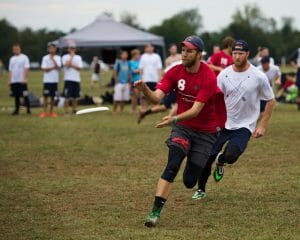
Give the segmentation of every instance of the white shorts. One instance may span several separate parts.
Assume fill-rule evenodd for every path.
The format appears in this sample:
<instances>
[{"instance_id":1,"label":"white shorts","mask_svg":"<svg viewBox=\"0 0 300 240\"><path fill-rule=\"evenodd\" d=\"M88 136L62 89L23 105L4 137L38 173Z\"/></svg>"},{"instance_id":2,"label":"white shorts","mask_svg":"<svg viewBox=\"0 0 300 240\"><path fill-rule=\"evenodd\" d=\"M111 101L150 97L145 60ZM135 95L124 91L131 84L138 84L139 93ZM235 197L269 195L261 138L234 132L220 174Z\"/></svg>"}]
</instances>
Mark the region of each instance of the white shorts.
<instances>
[{"instance_id":1,"label":"white shorts","mask_svg":"<svg viewBox=\"0 0 300 240\"><path fill-rule=\"evenodd\" d=\"M100 75L95 73L93 73L91 79L93 81L99 81L100 79Z\"/></svg>"},{"instance_id":2,"label":"white shorts","mask_svg":"<svg viewBox=\"0 0 300 240\"><path fill-rule=\"evenodd\" d=\"M129 84L125 84L117 83L114 88L114 101L129 101L130 99L130 88Z\"/></svg>"}]
</instances>

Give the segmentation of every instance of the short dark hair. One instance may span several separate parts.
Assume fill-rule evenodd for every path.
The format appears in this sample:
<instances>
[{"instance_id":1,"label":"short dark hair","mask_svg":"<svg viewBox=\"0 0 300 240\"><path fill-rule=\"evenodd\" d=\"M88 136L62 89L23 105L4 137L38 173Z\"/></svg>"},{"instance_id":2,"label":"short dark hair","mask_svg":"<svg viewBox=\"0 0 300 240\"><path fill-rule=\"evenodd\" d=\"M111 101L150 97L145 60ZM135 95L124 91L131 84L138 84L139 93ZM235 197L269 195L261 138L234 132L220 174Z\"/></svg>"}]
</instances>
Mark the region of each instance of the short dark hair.
<instances>
[{"instance_id":1,"label":"short dark hair","mask_svg":"<svg viewBox=\"0 0 300 240\"><path fill-rule=\"evenodd\" d=\"M14 42L12 46L14 47L18 46L16 47L21 47L21 44L17 42L15 42L15 44Z\"/></svg>"},{"instance_id":2,"label":"short dark hair","mask_svg":"<svg viewBox=\"0 0 300 240\"><path fill-rule=\"evenodd\" d=\"M234 40L231 36L229 36L225 37L222 41L222 49L225 49L233 46Z\"/></svg>"},{"instance_id":3,"label":"short dark hair","mask_svg":"<svg viewBox=\"0 0 300 240\"><path fill-rule=\"evenodd\" d=\"M173 43L169 44L168 50L169 49L174 46L177 47L177 44Z\"/></svg>"}]
</instances>

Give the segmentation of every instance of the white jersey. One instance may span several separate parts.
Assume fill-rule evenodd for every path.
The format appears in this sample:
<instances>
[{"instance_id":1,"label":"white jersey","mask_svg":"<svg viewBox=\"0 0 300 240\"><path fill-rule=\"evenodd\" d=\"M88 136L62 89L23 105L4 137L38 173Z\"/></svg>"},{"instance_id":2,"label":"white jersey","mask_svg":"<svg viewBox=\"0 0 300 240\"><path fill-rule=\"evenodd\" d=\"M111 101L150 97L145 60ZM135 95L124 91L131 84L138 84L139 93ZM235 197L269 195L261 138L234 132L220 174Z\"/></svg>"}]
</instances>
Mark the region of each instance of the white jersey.
<instances>
[{"instance_id":1,"label":"white jersey","mask_svg":"<svg viewBox=\"0 0 300 240\"><path fill-rule=\"evenodd\" d=\"M267 71L264 71L262 66L261 65L257 67L258 69L264 73L267 77L271 86L273 86L274 80L280 76L281 76L281 72L278 66L274 65L271 65L270 63L269 68Z\"/></svg>"},{"instance_id":2,"label":"white jersey","mask_svg":"<svg viewBox=\"0 0 300 240\"><path fill-rule=\"evenodd\" d=\"M230 66L225 69L221 71L217 78L218 80L218 86L220 87L224 94L225 101L227 113L227 120L225 126L226 129L232 130L242 128L247 128L253 133L255 129L257 120L260 114L260 100L270 100L274 98L274 95L272 89L266 76L261 72L260 72L255 66L251 65L246 71L242 72L237 72L233 70L233 66Z\"/></svg>"},{"instance_id":3,"label":"white jersey","mask_svg":"<svg viewBox=\"0 0 300 240\"><path fill-rule=\"evenodd\" d=\"M61 68L61 57L57 55L54 56L52 61L49 53L48 55L44 56L42 60L41 68L43 69L47 69L55 67L55 65L53 61L54 60L59 68L60 66ZM43 82L46 83L58 83L59 81L59 69L52 69L51 71L45 72L44 71L43 78Z\"/></svg>"},{"instance_id":4,"label":"white jersey","mask_svg":"<svg viewBox=\"0 0 300 240\"><path fill-rule=\"evenodd\" d=\"M64 79L65 81L69 81L80 82L80 72L74 68L64 67ZM72 60L72 64L80 68L84 67L83 66L83 64L81 56L75 54ZM71 56L68 54L67 54L62 57L62 63L64 66L66 62L70 60Z\"/></svg>"},{"instance_id":5,"label":"white jersey","mask_svg":"<svg viewBox=\"0 0 300 240\"><path fill-rule=\"evenodd\" d=\"M148 54L150 53L144 53L141 57L139 67L142 71L142 79L146 82L158 82L160 79L159 70L163 69L162 68L162 62L160 57L158 54L154 53Z\"/></svg>"},{"instance_id":6,"label":"white jersey","mask_svg":"<svg viewBox=\"0 0 300 240\"><path fill-rule=\"evenodd\" d=\"M18 55L12 56L9 61L9 70L11 73L11 83L20 83L24 81L25 75L25 70L30 68L29 59L25 54L20 54Z\"/></svg>"}]
</instances>

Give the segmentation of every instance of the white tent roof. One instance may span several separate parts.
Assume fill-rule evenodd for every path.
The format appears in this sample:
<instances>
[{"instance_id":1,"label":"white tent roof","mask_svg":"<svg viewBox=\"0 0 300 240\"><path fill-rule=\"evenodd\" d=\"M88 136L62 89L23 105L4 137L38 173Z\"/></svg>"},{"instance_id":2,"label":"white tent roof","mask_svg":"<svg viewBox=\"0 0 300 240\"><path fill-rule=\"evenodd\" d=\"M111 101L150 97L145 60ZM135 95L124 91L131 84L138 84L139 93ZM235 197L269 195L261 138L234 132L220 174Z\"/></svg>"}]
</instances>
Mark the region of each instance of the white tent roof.
<instances>
[{"instance_id":1,"label":"white tent roof","mask_svg":"<svg viewBox=\"0 0 300 240\"><path fill-rule=\"evenodd\" d=\"M66 47L70 44L74 44L78 47L102 47L125 46L142 46L150 42L155 45L164 46L164 42L163 37L158 36L144 31L139 30L125 24L116 21L106 15L102 15L97 17L95 21L83 28L58 39L58 46L62 48L62 47Z\"/></svg>"}]
</instances>

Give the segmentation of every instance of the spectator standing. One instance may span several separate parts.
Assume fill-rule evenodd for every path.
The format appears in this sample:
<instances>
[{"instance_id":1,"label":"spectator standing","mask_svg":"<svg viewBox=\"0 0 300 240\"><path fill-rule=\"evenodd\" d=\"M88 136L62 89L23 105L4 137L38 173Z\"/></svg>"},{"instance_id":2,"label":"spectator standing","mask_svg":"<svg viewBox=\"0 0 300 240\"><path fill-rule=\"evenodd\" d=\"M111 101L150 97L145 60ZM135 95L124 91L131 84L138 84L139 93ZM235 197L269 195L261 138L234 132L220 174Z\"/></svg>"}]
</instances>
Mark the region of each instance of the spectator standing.
<instances>
[{"instance_id":1,"label":"spectator standing","mask_svg":"<svg viewBox=\"0 0 300 240\"><path fill-rule=\"evenodd\" d=\"M76 47L74 44L70 44L68 50L68 54L65 54L62 58L62 63L64 67L64 95L65 99L64 106L64 110L65 114L68 114L68 108L71 101L72 107L72 112L76 114L77 102L78 97L79 99L80 93L80 80L81 82L80 72L83 66L83 64L81 56L77 55L76 52Z\"/></svg>"},{"instance_id":2,"label":"spectator standing","mask_svg":"<svg viewBox=\"0 0 300 240\"><path fill-rule=\"evenodd\" d=\"M20 102L20 97L24 97L24 102L27 109L27 114L31 114L30 108L30 104L28 96L28 85L27 87L28 81L29 70L30 66L29 59L26 55L21 52L21 48L20 44L16 43L17 44L14 44L12 49L14 56L11 57L9 61L9 68L8 83L10 84L11 92L15 99L15 108L12 114L13 115L17 115L19 114Z\"/></svg>"},{"instance_id":3,"label":"spectator standing","mask_svg":"<svg viewBox=\"0 0 300 240\"><path fill-rule=\"evenodd\" d=\"M47 115L48 101L48 97L51 97L49 115L51 117L57 117L57 115L54 111L55 99L55 97L57 94L59 78L59 70L61 66L61 57L57 55L56 54L57 48L55 44L51 43L48 46L48 50L49 54L43 57L42 61L41 68L44 73L43 74L43 104L44 109L42 113L40 115L41 118L45 118Z\"/></svg>"},{"instance_id":4,"label":"spectator standing","mask_svg":"<svg viewBox=\"0 0 300 240\"><path fill-rule=\"evenodd\" d=\"M162 69L162 61L160 57L157 53L154 52L155 49L154 46L150 43L145 46L144 51L144 52L141 57L140 64L140 68L141 80L143 80L149 88L153 91L156 89L156 85L161 78L163 74ZM148 104L147 100L142 102L142 107L146 109L147 109Z\"/></svg>"},{"instance_id":5,"label":"spectator standing","mask_svg":"<svg viewBox=\"0 0 300 240\"><path fill-rule=\"evenodd\" d=\"M94 56L91 65L92 74L91 79L91 88L93 88L96 84L100 83L101 79L100 72L101 74L101 66L99 60L100 59L96 56Z\"/></svg>"},{"instance_id":6,"label":"spectator standing","mask_svg":"<svg viewBox=\"0 0 300 240\"><path fill-rule=\"evenodd\" d=\"M130 59L129 64L131 71L132 75L132 79L131 90L132 90L131 95L131 104L132 112L136 112L137 104L138 106L138 101L140 97L140 91L136 88L134 87L134 83L139 80L140 80L140 72L139 68L140 60L140 50L136 49L133 49L131 52L131 61Z\"/></svg>"},{"instance_id":7,"label":"spectator standing","mask_svg":"<svg viewBox=\"0 0 300 240\"><path fill-rule=\"evenodd\" d=\"M275 83L278 87L280 85L281 81L281 72L278 66L271 64L270 63L270 57L268 56L266 56L261 59L261 65L257 67L261 71L266 75L269 81L269 85L270 83L271 87L274 87ZM260 105L260 110L262 113L265 109L265 108L267 101L263 100L261 100ZM273 90L274 92L274 89Z\"/></svg>"},{"instance_id":8,"label":"spectator standing","mask_svg":"<svg viewBox=\"0 0 300 240\"><path fill-rule=\"evenodd\" d=\"M300 110L300 46L292 55L290 58L290 60L291 64L297 68L296 87L297 86L298 88L297 99L296 101L299 112Z\"/></svg>"},{"instance_id":9,"label":"spectator standing","mask_svg":"<svg viewBox=\"0 0 300 240\"><path fill-rule=\"evenodd\" d=\"M261 59L264 57L269 56L270 58L270 64L273 65L275 64L274 58L270 57L270 53L268 48L266 47L258 47L258 51L256 55L252 60L252 62L255 66L259 66L261 63Z\"/></svg>"},{"instance_id":10,"label":"spectator standing","mask_svg":"<svg viewBox=\"0 0 300 240\"><path fill-rule=\"evenodd\" d=\"M181 59L181 53L180 55L177 51L177 45L173 43L173 44L170 45L169 50L170 55L166 58L165 62L165 66L166 68L173 64L173 63L181 61L182 57Z\"/></svg>"},{"instance_id":11,"label":"spectator standing","mask_svg":"<svg viewBox=\"0 0 300 240\"><path fill-rule=\"evenodd\" d=\"M130 91L131 73L130 66L128 60L128 55L127 51L121 51L120 55L120 59L117 59L114 66L114 80L115 78L114 95L113 112L117 111L118 106L120 106L120 111L123 112L124 108L125 102L130 100Z\"/></svg>"}]
</instances>

